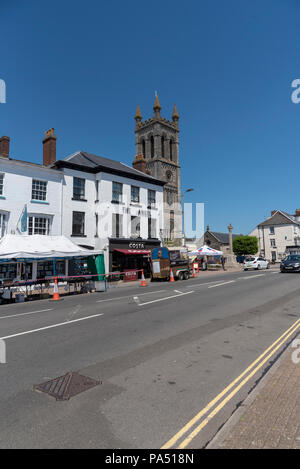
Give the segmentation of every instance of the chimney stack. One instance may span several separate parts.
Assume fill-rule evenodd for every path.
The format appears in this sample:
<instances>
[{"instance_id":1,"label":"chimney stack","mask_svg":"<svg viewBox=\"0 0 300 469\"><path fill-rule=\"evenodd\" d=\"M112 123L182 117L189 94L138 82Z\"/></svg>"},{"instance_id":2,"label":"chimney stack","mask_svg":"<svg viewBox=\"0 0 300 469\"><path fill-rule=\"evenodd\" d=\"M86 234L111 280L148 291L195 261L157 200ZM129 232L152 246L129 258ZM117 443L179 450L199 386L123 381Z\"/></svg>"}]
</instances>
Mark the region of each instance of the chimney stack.
<instances>
[{"instance_id":1,"label":"chimney stack","mask_svg":"<svg viewBox=\"0 0 300 469\"><path fill-rule=\"evenodd\" d=\"M6 136L2 136L0 139L0 156L2 156L8 158L9 158L9 152L10 138Z\"/></svg>"},{"instance_id":2,"label":"chimney stack","mask_svg":"<svg viewBox=\"0 0 300 469\"><path fill-rule=\"evenodd\" d=\"M48 166L56 162L56 140L57 138L54 133L54 128L52 128L45 132L45 137L43 140L43 165Z\"/></svg>"},{"instance_id":3,"label":"chimney stack","mask_svg":"<svg viewBox=\"0 0 300 469\"><path fill-rule=\"evenodd\" d=\"M146 174L146 159L145 159L143 154L139 154L138 156L137 154L132 164L133 168Z\"/></svg>"}]
</instances>

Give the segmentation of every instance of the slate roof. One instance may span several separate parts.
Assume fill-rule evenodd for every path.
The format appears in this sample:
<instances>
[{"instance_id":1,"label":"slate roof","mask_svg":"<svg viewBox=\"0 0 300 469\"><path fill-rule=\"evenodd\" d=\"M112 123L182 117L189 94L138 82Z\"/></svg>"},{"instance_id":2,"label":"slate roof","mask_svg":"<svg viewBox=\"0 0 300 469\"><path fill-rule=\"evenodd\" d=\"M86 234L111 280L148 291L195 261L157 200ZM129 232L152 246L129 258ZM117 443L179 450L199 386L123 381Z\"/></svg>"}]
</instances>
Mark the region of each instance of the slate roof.
<instances>
[{"instance_id":1,"label":"slate roof","mask_svg":"<svg viewBox=\"0 0 300 469\"><path fill-rule=\"evenodd\" d=\"M229 233L224 233L208 231L208 233L210 233L222 244L229 244ZM232 234L232 239L233 239L239 236L242 236L242 234Z\"/></svg>"},{"instance_id":2,"label":"slate roof","mask_svg":"<svg viewBox=\"0 0 300 469\"><path fill-rule=\"evenodd\" d=\"M75 167L84 171L95 173L103 171L121 175L128 177L145 181L149 183L156 184L163 186L165 182L154 178L151 176L135 169L123 163L107 158L82 151L79 151L61 160L55 162L52 167Z\"/></svg>"},{"instance_id":3,"label":"slate roof","mask_svg":"<svg viewBox=\"0 0 300 469\"><path fill-rule=\"evenodd\" d=\"M258 227L263 226L284 225L288 224L292 224L299 225L299 221L298 223L294 218L294 216L282 211L278 210L272 216L268 218L264 221L259 224L258 223Z\"/></svg>"}]
</instances>

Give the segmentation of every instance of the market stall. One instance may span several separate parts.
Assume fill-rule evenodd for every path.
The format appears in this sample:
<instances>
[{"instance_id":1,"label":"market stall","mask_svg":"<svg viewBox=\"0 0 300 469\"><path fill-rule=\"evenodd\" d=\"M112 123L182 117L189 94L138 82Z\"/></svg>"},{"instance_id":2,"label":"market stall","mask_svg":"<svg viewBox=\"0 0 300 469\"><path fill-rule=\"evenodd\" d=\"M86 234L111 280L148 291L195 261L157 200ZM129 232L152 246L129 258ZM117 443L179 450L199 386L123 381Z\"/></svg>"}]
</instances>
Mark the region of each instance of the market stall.
<instances>
[{"instance_id":1,"label":"market stall","mask_svg":"<svg viewBox=\"0 0 300 469\"><path fill-rule=\"evenodd\" d=\"M194 258L193 262L196 263L198 262L203 271L204 270L211 268L220 268L221 266L221 256L223 255L223 251L221 251L208 247L210 246L204 245L197 250L188 253L190 257Z\"/></svg>"},{"instance_id":2,"label":"market stall","mask_svg":"<svg viewBox=\"0 0 300 469\"><path fill-rule=\"evenodd\" d=\"M68 291L73 290L69 287L71 282L69 277L70 261L75 261L79 259L91 263L92 258L97 265L104 264L94 260L98 257L103 257L103 251L93 251L84 249L70 241L67 237L63 236L21 235L6 235L0 241L0 283L2 298L7 299L14 298L16 293L25 296L36 293L44 293L53 284L53 277L59 277L60 283L68 287ZM100 271L96 270L96 273L102 274L105 272Z\"/></svg>"}]
</instances>

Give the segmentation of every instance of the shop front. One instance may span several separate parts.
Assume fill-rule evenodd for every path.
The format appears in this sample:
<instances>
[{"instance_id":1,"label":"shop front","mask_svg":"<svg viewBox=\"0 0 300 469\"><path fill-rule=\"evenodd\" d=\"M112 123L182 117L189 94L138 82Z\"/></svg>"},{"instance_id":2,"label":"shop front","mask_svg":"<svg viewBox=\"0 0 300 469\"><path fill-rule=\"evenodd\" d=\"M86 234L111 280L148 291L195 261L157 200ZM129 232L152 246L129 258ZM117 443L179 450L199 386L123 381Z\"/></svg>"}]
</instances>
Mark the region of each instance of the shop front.
<instances>
[{"instance_id":1,"label":"shop front","mask_svg":"<svg viewBox=\"0 0 300 469\"><path fill-rule=\"evenodd\" d=\"M136 273L137 270L143 269L146 278L151 276L151 255L152 249L160 246L160 240L126 239L109 239L109 272L116 274L111 276L111 278L119 279L121 277L126 281L141 279L141 272ZM120 277L117 276L120 272Z\"/></svg>"}]
</instances>

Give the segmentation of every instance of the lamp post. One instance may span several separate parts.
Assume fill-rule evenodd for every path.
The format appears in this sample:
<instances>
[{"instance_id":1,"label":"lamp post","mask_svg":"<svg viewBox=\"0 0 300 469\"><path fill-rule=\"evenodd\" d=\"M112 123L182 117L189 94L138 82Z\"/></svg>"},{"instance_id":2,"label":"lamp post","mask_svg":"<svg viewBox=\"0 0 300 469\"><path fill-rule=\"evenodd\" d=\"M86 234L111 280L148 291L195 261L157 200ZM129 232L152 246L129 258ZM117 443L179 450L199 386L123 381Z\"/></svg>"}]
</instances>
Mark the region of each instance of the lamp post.
<instances>
[{"instance_id":1,"label":"lamp post","mask_svg":"<svg viewBox=\"0 0 300 469\"><path fill-rule=\"evenodd\" d=\"M182 208L183 224L183 234L182 245L185 246L185 230L184 213L184 197L185 193L187 193L195 190L192 188L190 188L186 190L182 193Z\"/></svg>"}]
</instances>

